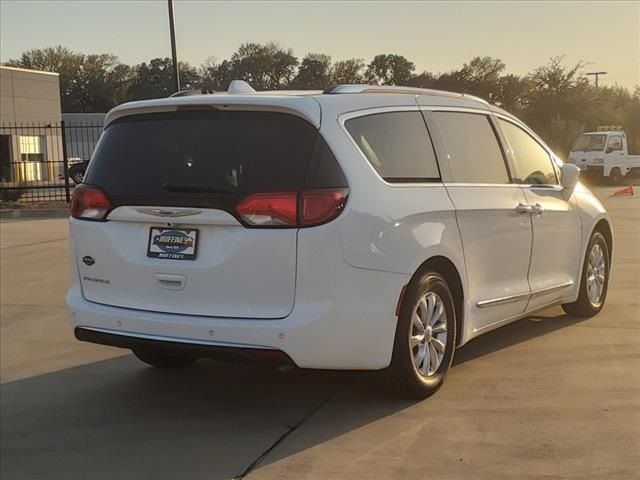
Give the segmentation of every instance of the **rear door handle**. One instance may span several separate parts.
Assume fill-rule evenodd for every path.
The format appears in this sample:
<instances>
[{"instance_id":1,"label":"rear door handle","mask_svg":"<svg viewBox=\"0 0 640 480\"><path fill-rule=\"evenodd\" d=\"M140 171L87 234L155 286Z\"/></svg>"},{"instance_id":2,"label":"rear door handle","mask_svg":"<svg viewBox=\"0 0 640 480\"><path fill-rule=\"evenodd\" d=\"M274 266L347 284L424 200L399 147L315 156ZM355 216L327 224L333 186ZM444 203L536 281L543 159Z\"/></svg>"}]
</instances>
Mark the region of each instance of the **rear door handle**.
<instances>
[{"instance_id":1,"label":"rear door handle","mask_svg":"<svg viewBox=\"0 0 640 480\"><path fill-rule=\"evenodd\" d=\"M541 204L537 203L531 207L533 215L534 214L540 215L543 214L545 209L544 208Z\"/></svg>"},{"instance_id":2,"label":"rear door handle","mask_svg":"<svg viewBox=\"0 0 640 480\"><path fill-rule=\"evenodd\" d=\"M518 204L515 208L516 212L520 214L532 213L532 208L530 205L526 205L522 203L518 203Z\"/></svg>"},{"instance_id":3,"label":"rear door handle","mask_svg":"<svg viewBox=\"0 0 640 480\"><path fill-rule=\"evenodd\" d=\"M180 290L184 289L186 282L186 276L173 274L156 273L154 276L161 287L166 289L173 290Z\"/></svg>"}]
</instances>

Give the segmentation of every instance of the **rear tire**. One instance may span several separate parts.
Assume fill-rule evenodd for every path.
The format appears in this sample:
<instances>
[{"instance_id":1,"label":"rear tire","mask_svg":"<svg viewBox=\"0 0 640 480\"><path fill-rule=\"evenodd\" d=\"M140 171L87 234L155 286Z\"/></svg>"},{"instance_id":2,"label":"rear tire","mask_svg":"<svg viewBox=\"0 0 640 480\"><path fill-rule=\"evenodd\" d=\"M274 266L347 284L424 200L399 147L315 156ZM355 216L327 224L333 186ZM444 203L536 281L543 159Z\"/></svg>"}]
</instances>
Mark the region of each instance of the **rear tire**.
<instances>
[{"instance_id":1,"label":"rear tire","mask_svg":"<svg viewBox=\"0 0 640 480\"><path fill-rule=\"evenodd\" d=\"M397 325L391 364L383 373L386 389L395 396L413 399L423 399L433 394L442 386L453 359L456 341L456 320L453 296L449 287L443 276L437 272L427 271L420 277L415 279L410 283L404 296Z\"/></svg>"},{"instance_id":2,"label":"rear tire","mask_svg":"<svg viewBox=\"0 0 640 480\"><path fill-rule=\"evenodd\" d=\"M616 167L611 170L609 178L609 182L613 185L620 185L622 182L624 177L621 173L620 169Z\"/></svg>"},{"instance_id":3,"label":"rear tire","mask_svg":"<svg viewBox=\"0 0 640 480\"><path fill-rule=\"evenodd\" d=\"M609 248L603 235L598 231L593 233L586 251L585 258L583 262L582 275L580 282L579 296L576 302L562 305L563 310L569 315L588 318L593 316L600 312L604 305L608 288L610 267ZM602 252L603 267L598 267L599 252ZM602 282L599 282L598 278L601 274L603 277ZM601 283L601 290L597 285Z\"/></svg>"},{"instance_id":4,"label":"rear tire","mask_svg":"<svg viewBox=\"0 0 640 480\"><path fill-rule=\"evenodd\" d=\"M154 350L144 349L133 349L132 352L141 361L157 368L183 368L189 366L195 362L195 358L184 357L168 354Z\"/></svg>"}]
</instances>

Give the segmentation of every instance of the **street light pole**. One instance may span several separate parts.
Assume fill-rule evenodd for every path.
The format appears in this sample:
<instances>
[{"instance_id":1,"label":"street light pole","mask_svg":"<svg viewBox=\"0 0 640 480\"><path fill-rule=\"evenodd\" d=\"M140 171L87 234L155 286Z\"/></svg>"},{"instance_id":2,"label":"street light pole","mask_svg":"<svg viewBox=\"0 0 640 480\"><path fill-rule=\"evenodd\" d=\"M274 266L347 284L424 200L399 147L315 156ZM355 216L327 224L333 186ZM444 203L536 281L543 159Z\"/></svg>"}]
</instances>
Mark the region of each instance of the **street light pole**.
<instances>
[{"instance_id":1,"label":"street light pole","mask_svg":"<svg viewBox=\"0 0 640 480\"><path fill-rule=\"evenodd\" d=\"M177 54L175 34L173 0L168 0L169 17L169 21L171 42L172 58L174 73L174 79L175 91L177 92L181 90L180 83L180 77L179 66L177 58Z\"/></svg>"},{"instance_id":2,"label":"street light pole","mask_svg":"<svg viewBox=\"0 0 640 480\"><path fill-rule=\"evenodd\" d=\"M598 72L592 72L586 73L586 75L591 76L591 75L595 76L595 87L598 88L598 80L600 75L605 75L609 72L600 71Z\"/></svg>"}]
</instances>

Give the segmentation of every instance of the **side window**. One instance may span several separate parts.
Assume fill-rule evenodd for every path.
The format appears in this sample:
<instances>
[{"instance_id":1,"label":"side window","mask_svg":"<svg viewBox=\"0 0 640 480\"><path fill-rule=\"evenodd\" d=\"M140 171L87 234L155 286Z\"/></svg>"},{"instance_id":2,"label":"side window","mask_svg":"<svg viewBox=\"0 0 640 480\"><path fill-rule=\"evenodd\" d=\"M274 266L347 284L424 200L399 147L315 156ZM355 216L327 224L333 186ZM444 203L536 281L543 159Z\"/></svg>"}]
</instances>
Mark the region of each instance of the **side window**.
<instances>
[{"instance_id":1,"label":"side window","mask_svg":"<svg viewBox=\"0 0 640 480\"><path fill-rule=\"evenodd\" d=\"M505 184L510 183L503 154L492 126L488 117L483 114L479 114L456 112L439 112L435 111L433 116L448 153L448 160L453 176L452 181L459 183L476 183Z\"/></svg>"},{"instance_id":2,"label":"side window","mask_svg":"<svg viewBox=\"0 0 640 480\"><path fill-rule=\"evenodd\" d=\"M421 113L417 111L406 111L375 114L354 118L345 122L345 126L365 156L376 171L388 182L407 182L438 181L440 177L433 146Z\"/></svg>"},{"instance_id":3,"label":"side window","mask_svg":"<svg viewBox=\"0 0 640 480\"><path fill-rule=\"evenodd\" d=\"M547 152L536 140L520 127L510 122L498 118L499 125L513 153L516 178L519 183L526 184L540 184L553 185L558 184L557 176L553 167L551 157Z\"/></svg>"},{"instance_id":4,"label":"side window","mask_svg":"<svg viewBox=\"0 0 640 480\"><path fill-rule=\"evenodd\" d=\"M617 151L621 151L622 149L622 140L621 136L613 136L609 138L609 139L607 147L607 152Z\"/></svg>"}]
</instances>

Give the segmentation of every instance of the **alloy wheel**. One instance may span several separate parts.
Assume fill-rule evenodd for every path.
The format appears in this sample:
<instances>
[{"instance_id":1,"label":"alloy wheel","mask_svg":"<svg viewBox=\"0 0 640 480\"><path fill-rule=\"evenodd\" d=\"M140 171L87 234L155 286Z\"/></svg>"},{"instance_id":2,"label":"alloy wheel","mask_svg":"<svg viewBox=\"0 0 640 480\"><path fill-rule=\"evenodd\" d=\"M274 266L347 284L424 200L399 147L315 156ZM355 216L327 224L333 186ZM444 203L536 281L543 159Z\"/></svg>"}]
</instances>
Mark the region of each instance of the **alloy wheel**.
<instances>
[{"instance_id":1,"label":"alloy wheel","mask_svg":"<svg viewBox=\"0 0 640 480\"><path fill-rule=\"evenodd\" d=\"M420 298L415 307L412 316L412 322L410 330L409 342L414 366L423 376L431 376L436 372L442 363L445 353L447 342L447 317L444 303L438 294L431 292L427 292Z\"/></svg>"},{"instance_id":2,"label":"alloy wheel","mask_svg":"<svg viewBox=\"0 0 640 480\"><path fill-rule=\"evenodd\" d=\"M587 295L592 306L597 307L600 305L605 283L606 270L605 255L601 246L597 242L591 250L587 267L586 277L587 289Z\"/></svg>"}]
</instances>

